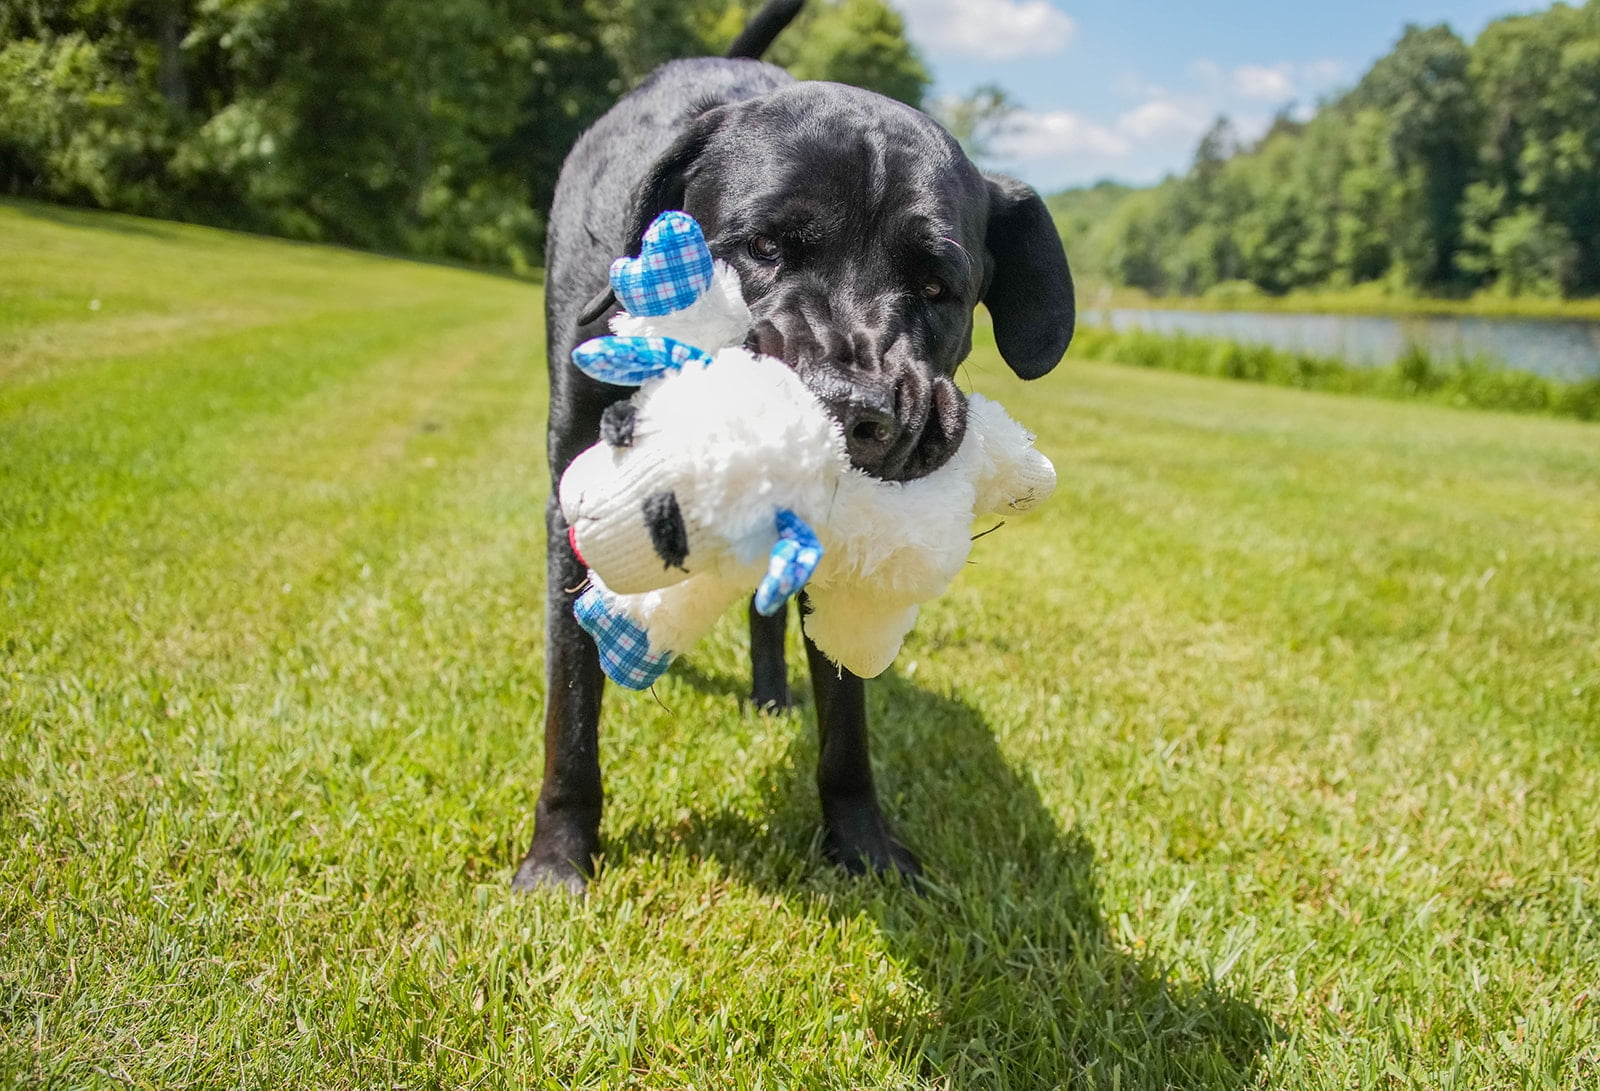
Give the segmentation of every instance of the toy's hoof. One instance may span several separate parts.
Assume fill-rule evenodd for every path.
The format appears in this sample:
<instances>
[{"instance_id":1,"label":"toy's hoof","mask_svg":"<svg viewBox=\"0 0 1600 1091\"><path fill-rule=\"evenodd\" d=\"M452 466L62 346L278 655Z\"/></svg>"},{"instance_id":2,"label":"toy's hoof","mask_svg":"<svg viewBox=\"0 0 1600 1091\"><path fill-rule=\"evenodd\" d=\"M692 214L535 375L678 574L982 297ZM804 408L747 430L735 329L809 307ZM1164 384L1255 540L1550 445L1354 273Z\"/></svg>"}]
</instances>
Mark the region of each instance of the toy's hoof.
<instances>
[{"instance_id":1,"label":"toy's hoof","mask_svg":"<svg viewBox=\"0 0 1600 1091\"><path fill-rule=\"evenodd\" d=\"M685 309L694 303L712 284L714 265L701 228L693 218L682 212L670 211L659 215L643 236L639 258L618 258L610 268L611 285L619 301L631 316L659 317Z\"/></svg>"},{"instance_id":2,"label":"toy's hoof","mask_svg":"<svg viewBox=\"0 0 1600 1091\"><path fill-rule=\"evenodd\" d=\"M580 625L595 640L602 669L610 681L629 689L646 690L666 672L673 657L667 653L651 653L647 633L629 618L613 612L605 595L592 585L574 601L574 614Z\"/></svg>"},{"instance_id":3,"label":"toy's hoof","mask_svg":"<svg viewBox=\"0 0 1600 1091\"><path fill-rule=\"evenodd\" d=\"M787 509L780 509L776 516L776 530L780 537L771 550L767 572L756 591L753 600L754 609L763 616L773 616L806 585L823 557L823 546L813 530L798 516Z\"/></svg>"}]
</instances>

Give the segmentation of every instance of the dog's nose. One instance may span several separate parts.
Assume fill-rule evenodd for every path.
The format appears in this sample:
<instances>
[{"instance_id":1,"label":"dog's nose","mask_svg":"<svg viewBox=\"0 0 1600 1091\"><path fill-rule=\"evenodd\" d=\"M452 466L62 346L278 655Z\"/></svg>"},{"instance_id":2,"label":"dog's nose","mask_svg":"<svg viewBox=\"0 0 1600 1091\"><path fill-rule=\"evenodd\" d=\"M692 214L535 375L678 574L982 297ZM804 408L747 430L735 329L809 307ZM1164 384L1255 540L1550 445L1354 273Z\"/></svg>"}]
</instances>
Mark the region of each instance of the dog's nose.
<instances>
[{"instance_id":1,"label":"dog's nose","mask_svg":"<svg viewBox=\"0 0 1600 1091\"><path fill-rule=\"evenodd\" d=\"M905 481L921 477L943 465L955 452L966 430L965 400L950 380L916 381L904 377L891 388L838 383L812 385L829 414L840 423L851 465L872 475L887 480Z\"/></svg>"},{"instance_id":2,"label":"dog's nose","mask_svg":"<svg viewBox=\"0 0 1600 1091\"><path fill-rule=\"evenodd\" d=\"M830 417L839 424L851 465L879 477L903 436L904 427L897 415L892 392L843 380L835 373L823 373L808 384Z\"/></svg>"},{"instance_id":3,"label":"dog's nose","mask_svg":"<svg viewBox=\"0 0 1600 1091\"><path fill-rule=\"evenodd\" d=\"M902 428L887 398L866 398L854 396L845 400L843 404L830 407L843 429L847 452L853 465L874 473L894 450L900 438Z\"/></svg>"}]
</instances>

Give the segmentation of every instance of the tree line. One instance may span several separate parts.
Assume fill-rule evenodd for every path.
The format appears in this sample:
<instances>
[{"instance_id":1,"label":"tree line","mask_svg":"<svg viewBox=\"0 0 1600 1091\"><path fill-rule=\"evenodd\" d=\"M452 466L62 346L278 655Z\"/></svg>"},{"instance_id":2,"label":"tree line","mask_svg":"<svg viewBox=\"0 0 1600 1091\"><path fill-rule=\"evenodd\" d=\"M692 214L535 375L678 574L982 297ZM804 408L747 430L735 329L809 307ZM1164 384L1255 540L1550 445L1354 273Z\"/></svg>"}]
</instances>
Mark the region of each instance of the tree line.
<instances>
[{"instance_id":1,"label":"tree line","mask_svg":"<svg viewBox=\"0 0 1600 1091\"><path fill-rule=\"evenodd\" d=\"M536 263L559 165L578 133L655 66L670 58L722 54L760 0L0 0L0 192L368 248L521 267ZM855 82L918 106L930 79L897 14L881 0L813 0L768 56L799 77Z\"/></svg>"},{"instance_id":2,"label":"tree line","mask_svg":"<svg viewBox=\"0 0 1600 1091\"><path fill-rule=\"evenodd\" d=\"M1378 283L1391 291L1456 296L1487 290L1515 295L1580 296L1600 293L1600 0L1494 21L1470 45L1446 25L1407 28L1397 44L1348 91L1303 123L1281 114L1260 140L1243 147L1224 118L1202 138L1189 172L1146 190L1108 185L1058 195L1053 202L1078 271L1160 295L1272 293Z\"/></svg>"}]
</instances>

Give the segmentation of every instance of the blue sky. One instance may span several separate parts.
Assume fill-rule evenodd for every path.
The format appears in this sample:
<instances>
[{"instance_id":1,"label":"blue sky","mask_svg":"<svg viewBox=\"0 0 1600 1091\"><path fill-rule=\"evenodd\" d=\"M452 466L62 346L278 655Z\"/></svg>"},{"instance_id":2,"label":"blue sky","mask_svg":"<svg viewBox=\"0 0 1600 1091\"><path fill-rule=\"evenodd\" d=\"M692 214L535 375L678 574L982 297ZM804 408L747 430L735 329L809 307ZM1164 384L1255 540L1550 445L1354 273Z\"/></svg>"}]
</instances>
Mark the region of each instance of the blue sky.
<instances>
[{"instance_id":1,"label":"blue sky","mask_svg":"<svg viewBox=\"0 0 1600 1091\"><path fill-rule=\"evenodd\" d=\"M1469 40L1494 18L1549 6L1512 0L1340 0L1336 3L1306 3L1293 0L1225 0L1163 3L1144 0L890 0L906 16L908 29L934 76L933 94L964 94L983 82L998 82L1023 108L989 165L1016 175L1047 192L1106 178L1145 184L1186 166L1199 136L1219 113L1227 113L1246 138L1262 131L1276 111L1293 103L1303 115L1322 97L1349 86L1394 43L1407 23L1447 22Z\"/></svg>"}]
</instances>

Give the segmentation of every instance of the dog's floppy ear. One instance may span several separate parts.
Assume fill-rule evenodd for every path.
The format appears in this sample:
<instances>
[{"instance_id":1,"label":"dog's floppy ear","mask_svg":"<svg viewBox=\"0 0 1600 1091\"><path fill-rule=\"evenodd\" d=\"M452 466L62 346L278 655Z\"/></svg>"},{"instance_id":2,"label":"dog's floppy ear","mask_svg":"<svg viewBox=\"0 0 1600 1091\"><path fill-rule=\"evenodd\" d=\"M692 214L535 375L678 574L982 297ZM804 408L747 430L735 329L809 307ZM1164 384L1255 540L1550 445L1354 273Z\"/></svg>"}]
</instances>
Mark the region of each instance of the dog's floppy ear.
<instances>
[{"instance_id":1,"label":"dog's floppy ear","mask_svg":"<svg viewBox=\"0 0 1600 1091\"><path fill-rule=\"evenodd\" d=\"M722 107L712 107L697 116L652 165L635 192L628 230L628 256L638 256L645 232L661 213L670 210L682 210L687 182L696 162L721 125L725 112Z\"/></svg>"},{"instance_id":2,"label":"dog's floppy ear","mask_svg":"<svg viewBox=\"0 0 1600 1091\"><path fill-rule=\"evenodd\" d=\"M1024 183L1005 176L985 174L990 201L986 245L993 262L992 276L983 299L991 314L999 352L1013 371L1023 379L1035 379L1055 368L1071 340L1075 323L1075 299L1070 271L1058 232L1041 197Z\"/></svg>"},{"instance_id":3,"label":"dog's floppy ear","mask_svg":"<svg viewBox=\"0 0 1600 1091\"><path fill-rule=\"evenodd\" d=\"M660 213L670 210L681 210L688 176L694 164L721 123L724 110L715 106L698 115L650 167L634 194L626 236L628 240L626 257L639 256L644 233ZM618 301L610 285L591 300L577 318L580 326L592 323Z\"/></svg>"}]
</instances>

